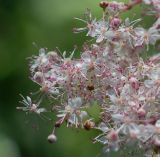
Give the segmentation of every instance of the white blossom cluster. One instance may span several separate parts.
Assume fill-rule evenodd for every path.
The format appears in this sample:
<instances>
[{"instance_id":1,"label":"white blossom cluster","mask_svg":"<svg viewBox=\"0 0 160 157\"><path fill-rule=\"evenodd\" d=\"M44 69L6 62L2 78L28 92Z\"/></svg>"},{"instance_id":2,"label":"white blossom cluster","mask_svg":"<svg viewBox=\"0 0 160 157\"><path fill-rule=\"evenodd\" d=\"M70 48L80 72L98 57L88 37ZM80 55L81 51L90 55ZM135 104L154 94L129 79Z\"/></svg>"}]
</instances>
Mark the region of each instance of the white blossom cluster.
<instances>
[{"instance_id":1,"label":"white blossom cluster","mask_svg":"<svg viewBox=\"0 0 160 157\"><path fill-rule=\"evenodd\" d=\"M116 1L110 2L104 1L99 4L103 9L103 17L99 20L93 18L89 10L86 12L84 20L78 19L85 23L86 27L74 29L75 33L87 31L87 36L92 37L95 42L90 45L85 45L83 51L79 59L73 58L75 50L69 54L65 52L63 53L57 51L46 52L46 49L40 49L38 56L34 56L30 64L31 77L34 82L38 84L43 95L38 103L32 103L31 97L23 98L22 103L26 106L17 108L25 111L42 115L52 109L40 108L41 104L42 98L48 98L51 100L60 102L53 105L53 109L57 116L54 128L60 127L64 122L69 127L83 128L87 130L94 129L99 130L101 133L94 138L94 142L101 142L104 146L104 152L117 151L122 147L131 143L137 144L139 148L143 148L146 152L147 157L158 156L160 147L160 55L158 54L146 59L141 58L142 53L146 52L150 49L150 45L158 45L160 38L160 0L131 0L128 4ZM154 25L147 29L137 25L143 18L132 21L127 18L123 21L120 16L120 13L132 9L132 7L142 3L148 6L152 11L152 15L155 19ZM92 106L95 101L101 109L99 116L99 121L94 121L94 118L89 115L87 111ZM52 143L57 139L53 131L48 140Z\"/></svg>"}]
</instances>

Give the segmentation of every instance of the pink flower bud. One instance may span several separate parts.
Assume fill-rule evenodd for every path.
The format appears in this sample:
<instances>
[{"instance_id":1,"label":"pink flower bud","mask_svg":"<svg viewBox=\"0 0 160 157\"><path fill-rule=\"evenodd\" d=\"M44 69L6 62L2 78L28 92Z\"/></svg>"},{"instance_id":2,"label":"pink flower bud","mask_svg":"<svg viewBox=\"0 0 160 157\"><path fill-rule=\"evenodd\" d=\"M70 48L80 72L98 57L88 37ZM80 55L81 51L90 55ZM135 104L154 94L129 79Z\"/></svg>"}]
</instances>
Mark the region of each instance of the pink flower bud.
<instances>
[{"instance_id":1,"label":"pink flower bud","mask_svg":"<svg viewBox=\"0 0 160 157\"><path fill-rule=\"evenodd\" d=\"M129 81L133 89L134 88L136 90L138 90L140 85L139 84L138 80L136 79L138 78L132 77L129 79Z\"/></svg>"},{"instance_id":2,"label":"pink flower bud","mask_svg":"<svg viewBox=\"0 0 160 157\"><path fill-rule=\"evenodd\" d=\"M145 117L146 113L146 111L142 108L140 108L137 112L138 116L141 117Z\"/></svg>"},{"instance_id":3,"label":"pink flower bud","mask_svg":"<svg viewBox=\"0 0 160 157\"><path fill-rule=\"evenodd\" d=\"M112 141L117 141L118 139L118 134L115 130L111 130L107 136L108 139Z\"/></svg>"},{"instance_id":4,"label":"pink flower bud","mask_svg":"<svg viewBox=\"0 0 160 157\"><path fill-rule=\"evenodd\" d=\"M110 22L110 26L112 29L116 29L120 26L121 22L121 19L117 17L115 17L111 19Z\"/></svg>"}]
</instances>

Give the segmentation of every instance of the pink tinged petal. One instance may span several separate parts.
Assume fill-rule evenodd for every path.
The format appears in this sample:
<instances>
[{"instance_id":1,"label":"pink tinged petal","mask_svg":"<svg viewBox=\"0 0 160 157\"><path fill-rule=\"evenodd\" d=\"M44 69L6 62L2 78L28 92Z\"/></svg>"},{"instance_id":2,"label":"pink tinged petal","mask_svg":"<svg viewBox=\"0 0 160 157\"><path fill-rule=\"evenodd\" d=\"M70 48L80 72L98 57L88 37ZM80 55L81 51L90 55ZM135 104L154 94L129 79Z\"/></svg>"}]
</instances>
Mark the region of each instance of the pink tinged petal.
<instances>
[{"instance_id":1,"label":"pink tinged petal","mask_svg":"<svg viewBox=\"0 0 160 157\"><path fill-rule=\"evenodd\" d=\"M137 137L139 137L137 138L143 142L146 142L148 140L154 135L155 131L155 130L154 126L150 125L145 125L147 126L143 125L140 125L139 128L140 132Z\"/></svg>"},{"instance_id":2,"label":"pink tinged petal","mask_svg":"<svg viewBox=\"0 0 160 157\"><path fill-rule=\"evenodd\" d=\"M118 113L116 114L112 114L112 120L115 121L123 121L124 117L124 115Z\"/></svg>"},{"instance_id":3,"label":"pink tinged petal","mask_svg":"<svg viewBox=\"0 0 160 157\"><path fill-rule=\"evenodd\" d=\"M149 88L153 87L154 83L154 81L152 80L145 80L144 83L145 87Z\"/></svg>"},{"instance_id":4,"label":"pink tinged petal","mask_svg":"<svg viewBox=\"0 0 160 157\"><path fill-rule=\"evenodd\" d=\"M105 123L101 122L98 127L98 129L102 131L103 132L108 132L109 130L109 129L106 125Z\"/></svg>"},{"instance_id":5,"label":"pink tinged petal","mask_svg":"<svg viewBox=\"0 0 160 157\"><path fill-rule=\"evenodd\" d=\"M156 127L159 128L160 128L160 120L157 120L155 124Z\"/></svg>"},{"instance_id":6,"label":"pink tinged petal","mask_svg":"<svg viewBox=\"0 0 160 157\"><path fill-rule=\"evenodd\" d=\"M103 41L104 37L101 35L97 38L96 42L99 43Z\"/></svg>"}]
</instances>

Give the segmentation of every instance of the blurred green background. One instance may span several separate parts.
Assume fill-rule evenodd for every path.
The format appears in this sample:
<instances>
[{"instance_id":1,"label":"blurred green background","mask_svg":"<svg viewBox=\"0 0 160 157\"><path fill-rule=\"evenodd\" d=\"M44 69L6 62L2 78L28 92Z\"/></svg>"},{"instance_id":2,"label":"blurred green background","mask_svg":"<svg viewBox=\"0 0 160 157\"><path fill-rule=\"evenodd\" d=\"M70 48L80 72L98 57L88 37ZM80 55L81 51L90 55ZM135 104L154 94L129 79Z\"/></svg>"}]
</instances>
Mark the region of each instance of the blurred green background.
<instances>
[{"instance_id":1,"label":"blurred green background","mask_svg":"<svg viewBox=\"0 0 160 157\"><path fill-rule=\"evenodd\" d=\"M86 8L90 8L95 16L100 17L102 13L101 9L97 7L100 0L24 0L0 0L0 17L1 21L0 26L0 157L51 157L55 156L62 157L74 156L79 157L98 157L103 156L101 152L101 145L92 143L91 139L96 136L96 132L78 131L74 129L67 129L63 127L58 130L57 134L58 138L58 142L53 145L49 144L46 139L52 128L52 123L44 121L38 117L30 115L28 116L16 110L16 106L19 106L19 100L21 100L19 93L26 95L32 91L36 91L38 88L29 78L29 71L27 58L34 54L38 54L38 48L45 47L53 51L55 47L59 47L62 50L72 51L76 44L79 52L81 50L81 46L87 38L85 37L84 33L76 35L72 33L73 27L83 25L72 18L77 17L83 17ZM138 8L134 10L138 15ZM133 19L134 13L129 15ZM146 19L147 24L150 20Z\"/></svg>"}]
</instances>

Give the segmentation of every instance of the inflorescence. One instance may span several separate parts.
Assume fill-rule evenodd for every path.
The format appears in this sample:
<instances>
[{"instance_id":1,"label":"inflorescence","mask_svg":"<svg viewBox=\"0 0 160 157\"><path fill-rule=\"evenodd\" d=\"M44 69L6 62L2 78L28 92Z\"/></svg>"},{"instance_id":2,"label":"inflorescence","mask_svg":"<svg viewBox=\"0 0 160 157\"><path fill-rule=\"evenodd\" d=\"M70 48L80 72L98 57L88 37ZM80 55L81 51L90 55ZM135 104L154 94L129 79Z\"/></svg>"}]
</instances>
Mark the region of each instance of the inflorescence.
<instances>
[{"instance_id":1,"label":"inflorescence","mask_svg":"<svg viewBox=\"0 0 160 157\"><path fill-rule=\"evenodd\" d=\"M95 42L88 45L84 45L83 51L79 59L74 59L74 54L76 50L70 53L55 51L48 52L43 47L39 51L39 55L32 57L30 64L31 78L33 82L37 83L40 87L40 92L43 94L38 102L34 104L29 95L21 101L26 106L17 108L29 113L33 113L44 116L44 113L51 111L57 116L57 120L54 124L53 132L48 137L48 141L52 143L56 142L57 138L54 130L65 123L69 127L82 128L87 130L94 129L99 130L101 133L95 137L93 141L102 143L104 146L104 152L117 151L122 147L131 143L136 143L139 148L143 148L146 152L146 156L150 157L155 154L159 156L160 140L160 54L144 59L141 56L149 50L151 45L157 45L160 38L160 0L130 0L130 3L116 2L117 1L110 2L104 1L99 4L103 11L103 17L99 20L93 17L88 9L85 15L85 19L76 18L85 24L85 28L75 28L73 32L77 33L87 31L87 36L92 37ZM148 6L148 10L146 10L146 15L150 15L154 17L155 21L153 25L147 29L137 25L143 18L132 21L128 18L124 20L120 17L121 13L125 12L133 8L135 5ZM101 110L99 114L99 121L97 122L87 112L94 102L98 104ZM40 107L44 98L48 98L56 102L51 109Z\"/></svg>"}]
</instances>

